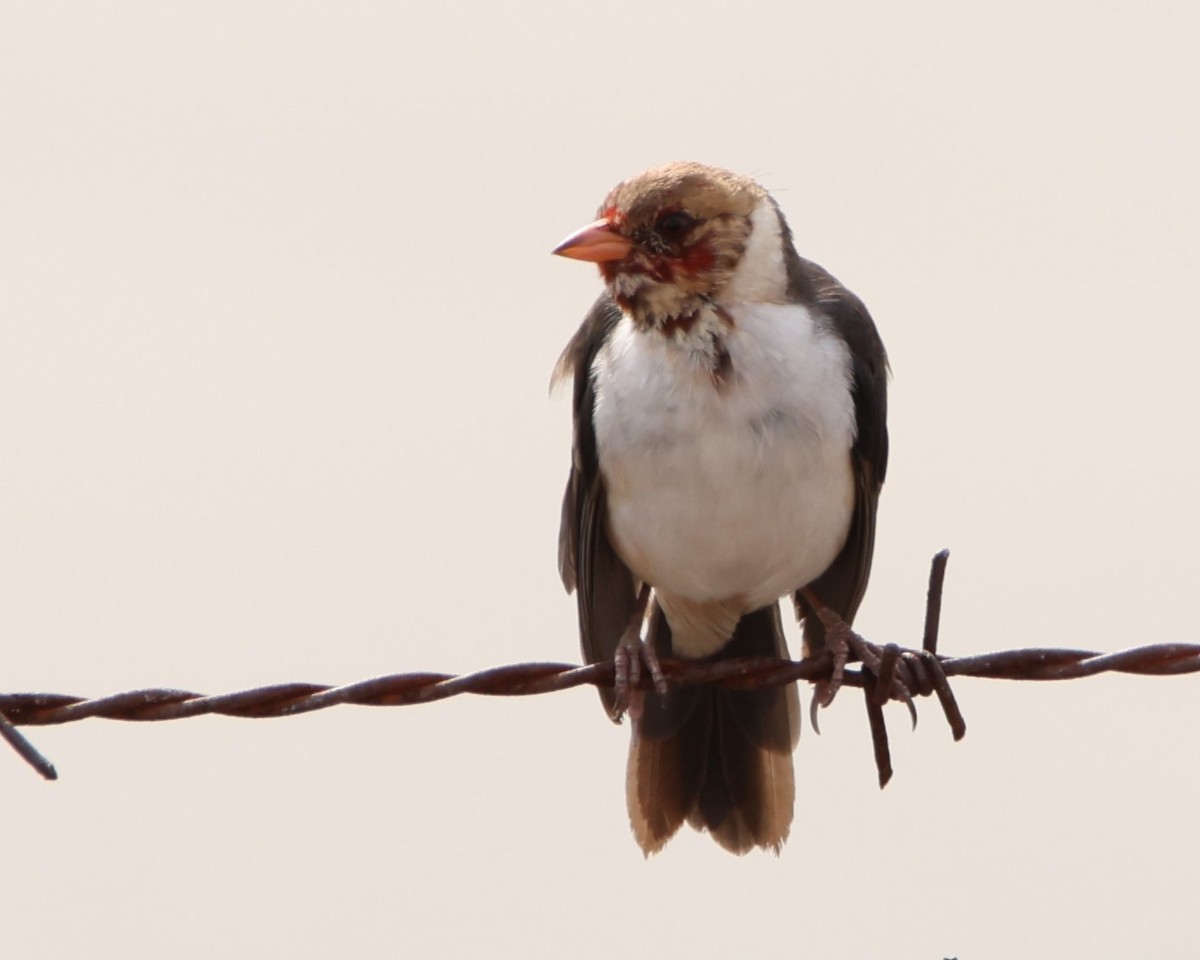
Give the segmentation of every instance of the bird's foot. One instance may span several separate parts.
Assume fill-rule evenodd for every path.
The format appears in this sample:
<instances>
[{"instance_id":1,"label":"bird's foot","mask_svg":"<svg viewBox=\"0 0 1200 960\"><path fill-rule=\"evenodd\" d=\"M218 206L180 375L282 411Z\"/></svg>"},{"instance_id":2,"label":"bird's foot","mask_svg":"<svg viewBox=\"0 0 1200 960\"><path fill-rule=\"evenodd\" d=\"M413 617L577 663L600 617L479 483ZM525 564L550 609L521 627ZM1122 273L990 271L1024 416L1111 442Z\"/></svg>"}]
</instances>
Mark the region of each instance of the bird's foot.
<instances>
[{"instance_id":1,"label":"bird's foot","mask_svg":"<svg viewBox=\"0 0 1200 960\"><path fill-rule=\"evenodd\" d=\"M887 733L882 708L889 700L897 699L907 703L914 729L918 720L912 697L936 694L956 742L965 735L966 726L937 653L941 601L948 551L941 551L934 557L927 600L923 647L919 649L902 648L893 643L882 646L869 642L855 632L810 590L802 591L809 609L819 616L826 632L826 643L833 656L833 666L829 679L816 683L811 715L814 728L818 730L817 717L818 708L830 704L844 680L846 664L853 658L863 663L860 680L864 693L880 786L885 786L892 774Z\"/></svg>"},{"instance_id":2,"label":"bird's foot","mask_svg":"<svg viewBox=\"0 0 1200 960\"><path fill-rule=\"evenodd\" d=\"M644 640L637 629L626 630L619 643L614 655L615 677L614 683L616 697L613 710L613 718L618 721L627 711L635 721L641 712L642 694L640 687L643 665L648 672L656 692L664 695L667 691L667 684L656 652L652 644Z\"/></svg>"},{"instance_id":3,"label":"bird's foot","mask_svg":"<svg viewBox=\"0 0 1200 960\"><path fill-rule=\"evenodd\" d=\"M650 584L643 584L639 592L629 624L617 644L614 654L614 681L615 699L612 711L613 719L619 721L627 711L635 721L641 712L642 695L639 689L643 664L649 674L655 690L660 694L667 693L667 685L654 645L642 638L641 633L650 594Z\"/></svg>"},{"instance_id":4,"label":"bird's foot","mask_svg":"<svg viewBox=\"0 0 1200 960\"><path fill-rule=\"evenodd\" d=\"M867 640L851 628L839 615L824 604L810 591L805 591L806 598L825 628L827 646L833 657L833 666L829 679L816 682L809 719L819 733L818 710L830 705L843 684L846 665L852 660L861 661L865 670L875 678L876 698L883 702L893 698L907 704L915 728L917 716L911 693L896 667L899 657L910 653L919 656L917 651L902 651L894 644L882 647Z\"/></svg>"}]
</instances>

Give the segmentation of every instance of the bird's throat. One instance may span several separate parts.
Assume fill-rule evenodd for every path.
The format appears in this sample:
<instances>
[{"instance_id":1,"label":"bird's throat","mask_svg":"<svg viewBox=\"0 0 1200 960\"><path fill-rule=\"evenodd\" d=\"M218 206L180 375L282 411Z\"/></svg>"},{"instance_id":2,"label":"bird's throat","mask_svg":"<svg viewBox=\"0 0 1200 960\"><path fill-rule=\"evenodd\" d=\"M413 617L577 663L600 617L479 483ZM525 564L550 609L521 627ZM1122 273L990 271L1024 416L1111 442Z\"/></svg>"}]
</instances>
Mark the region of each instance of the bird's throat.
<instances>
[{"instance_id":1,"label":"bird's throat","mask_svg":"<svg viewBox=\"0 0 1200 960\"><path fill-rule=\"evenodd\" d=\"M731 358L726 343L735 323L727 311L714 304L705 302L692 311L679 315L655 318L650 322L640 323L634 318L636 327L642 335L664 338L673 349L682 353L689 363L713 376L715 383L722 383L731 371Z\"/></svg>"}]
</instances>

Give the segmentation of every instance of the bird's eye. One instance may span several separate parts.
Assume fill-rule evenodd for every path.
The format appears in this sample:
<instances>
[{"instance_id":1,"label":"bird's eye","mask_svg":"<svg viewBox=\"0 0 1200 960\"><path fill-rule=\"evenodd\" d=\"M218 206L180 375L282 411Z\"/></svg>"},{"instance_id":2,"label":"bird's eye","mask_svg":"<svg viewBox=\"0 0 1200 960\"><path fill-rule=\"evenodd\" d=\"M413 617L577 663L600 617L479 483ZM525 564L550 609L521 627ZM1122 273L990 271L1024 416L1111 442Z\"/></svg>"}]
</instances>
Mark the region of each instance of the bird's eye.
<instances>
[{"instance_id":1,"label":"bird's eye","mask_svg":"<svg viewBox=\"0 0 1200 960\"><path fill-rule=\"evenodd\" d=\"M655 227L656 231L664 240L673 241L681 239L694 225L696 221L688 214L682 211L673 211L664 214L658 218Z\"/></svg>"}]
</instances>

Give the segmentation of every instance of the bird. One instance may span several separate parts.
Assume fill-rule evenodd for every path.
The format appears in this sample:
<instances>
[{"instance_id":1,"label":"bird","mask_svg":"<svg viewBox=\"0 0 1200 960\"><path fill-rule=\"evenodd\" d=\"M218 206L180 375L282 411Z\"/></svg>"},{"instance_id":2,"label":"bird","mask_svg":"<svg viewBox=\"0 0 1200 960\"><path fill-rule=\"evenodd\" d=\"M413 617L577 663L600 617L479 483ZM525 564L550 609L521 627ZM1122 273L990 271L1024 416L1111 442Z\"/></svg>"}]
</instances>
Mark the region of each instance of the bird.
<instances>
[{"instance_id":1,"label":"bird","mask_svg":"<svg viewBox=\"0 0 1200 960\"><path fill-rule=\"evenodd\" d=\"M831 644L820 606L850 625L863 598L871 569L879 495L887 471L887 354L864 303L822 267L800 256L779 205L755 179L689 160L655 167L622 181L607 194L595 220L562 240L553 254L598 265L604 288L556 363L553 382L572 380L572 458L560 517L559 570L567 592L575 591L582 653L589 663L617 661L617 683L599 690L606 709L617 722L627 711L632 724L625 793L632 831L645 856L657 853L685 822L737 855L758 848L779 853L790 831L795 803L794 751L801 726L796 684L751 691L709 686L669 687L661 677L660 657L710 662L733 657L788 656L779 601L791 596L807 657ZM637 681L642 664L650 670L654 685L642 690Z\"/></svg>"}]
</instances>

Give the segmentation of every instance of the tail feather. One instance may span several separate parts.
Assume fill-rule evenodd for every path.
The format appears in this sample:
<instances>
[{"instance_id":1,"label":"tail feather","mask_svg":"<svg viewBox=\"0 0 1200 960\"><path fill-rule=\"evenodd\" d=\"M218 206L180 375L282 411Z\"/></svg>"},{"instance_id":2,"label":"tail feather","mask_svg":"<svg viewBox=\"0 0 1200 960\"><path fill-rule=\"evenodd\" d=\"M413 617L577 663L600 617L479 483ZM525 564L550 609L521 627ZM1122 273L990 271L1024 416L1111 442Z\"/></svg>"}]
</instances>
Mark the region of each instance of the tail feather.
<instances>
[{"instance_id":1,"label":"tail feather","mask_svg":"<svg viewBox=\"0 0 1200 960\"><path fill-rule=\"evenodd\" d=\"M791 755L799 733L798 697L794 685L759 691L739 691L699 687L671 690L664 696L646 693L640 718L633 725L627 780L627 800L634 833L646 856L658 851L686 820L695 829L708 830L725 849L741 854L757 846L778 851L789 834L794 802L794 778ZM716 658L787 654L777 606L773 605L742 617L732 639ZM669 655L670 630L658 606L652 611L649 637L661 655Z\"/></svg>"}]
</instances>

